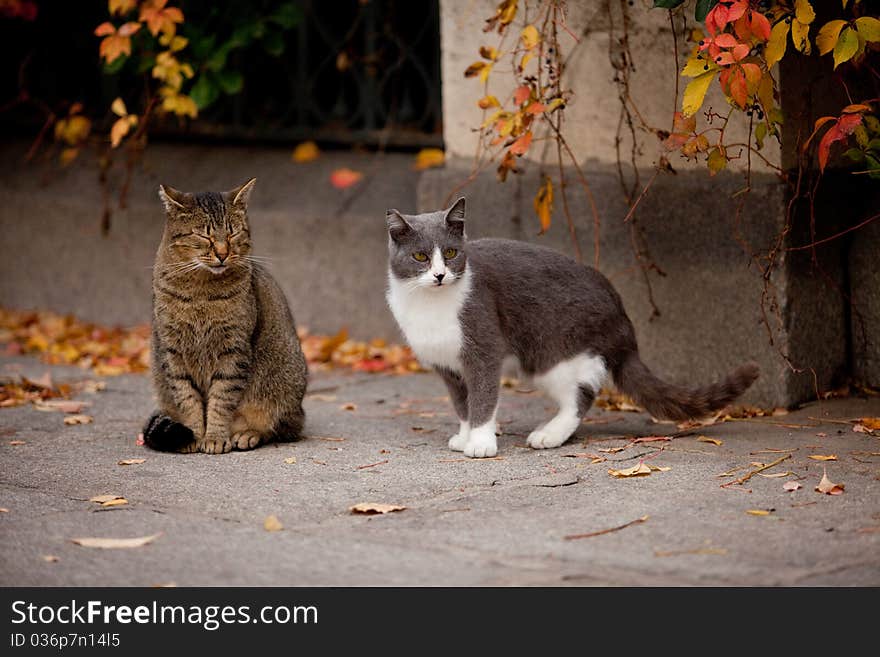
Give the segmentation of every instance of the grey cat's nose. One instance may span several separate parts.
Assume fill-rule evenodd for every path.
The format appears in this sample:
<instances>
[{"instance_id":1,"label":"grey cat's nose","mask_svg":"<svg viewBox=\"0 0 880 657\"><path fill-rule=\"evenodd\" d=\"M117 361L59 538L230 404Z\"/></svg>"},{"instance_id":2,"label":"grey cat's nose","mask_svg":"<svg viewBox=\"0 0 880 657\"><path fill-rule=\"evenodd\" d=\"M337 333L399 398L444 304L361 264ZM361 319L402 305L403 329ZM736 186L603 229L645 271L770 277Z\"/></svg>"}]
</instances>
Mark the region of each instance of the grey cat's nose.
<instances>
[{"instance_id":1,"label":"grey cat's nose","mask_svg":"<svg viewBox=\"0 0 880 657\"><path fill-rule=\"evenodd\" d=\"M445 274L441 273L435 274L435 276L438 283L442 283L443 277L444 279Z\"/></svg>"}]
</instances>

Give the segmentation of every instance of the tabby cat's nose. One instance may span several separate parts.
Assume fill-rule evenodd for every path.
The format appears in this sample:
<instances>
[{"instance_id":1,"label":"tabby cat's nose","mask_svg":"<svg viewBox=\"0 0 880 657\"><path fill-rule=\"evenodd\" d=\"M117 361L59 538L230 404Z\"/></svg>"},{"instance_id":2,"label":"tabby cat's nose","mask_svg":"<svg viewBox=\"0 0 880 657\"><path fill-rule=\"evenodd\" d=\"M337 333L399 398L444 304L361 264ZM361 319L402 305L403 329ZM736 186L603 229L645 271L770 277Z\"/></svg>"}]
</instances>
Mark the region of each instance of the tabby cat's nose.
<instances>
[{"instance_id":1,"label":"tabby cat's nose","mask_svg":"<svg viewBox=\"0 0 880 657\"><path fill-rule=\"evenodd\" d=\"M224 244L214 244L214 251L217 258L222 264L229 255L229 250L228 245Z\"/></svg>"}]
</instances>

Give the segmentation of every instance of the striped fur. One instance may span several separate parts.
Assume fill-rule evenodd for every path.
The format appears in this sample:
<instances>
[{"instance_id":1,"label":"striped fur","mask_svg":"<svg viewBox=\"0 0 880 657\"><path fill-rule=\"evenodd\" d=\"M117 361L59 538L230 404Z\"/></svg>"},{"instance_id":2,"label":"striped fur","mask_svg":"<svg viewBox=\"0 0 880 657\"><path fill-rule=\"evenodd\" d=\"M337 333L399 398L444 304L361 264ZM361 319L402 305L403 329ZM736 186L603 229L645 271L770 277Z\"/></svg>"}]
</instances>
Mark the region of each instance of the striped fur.
<instances>
[{"instance_id":1,"label":"striped fur","mask_svg":"<svg viewBox=\"0 0 880 657\"><path fill-rule=\"evenodd\" d=\"M246 204L255 180L226 193L187 194L164 186L159 191L166 208L167 221L153 270L152 374L160 408L143 428L146 445L168 451L223 453L235 449L250 449L270 440L290 440L299 437L305 419L301 402L306 389L307 369L292 316L283 293L269 273L252 256Z\"/></svg>"}]
</instances>

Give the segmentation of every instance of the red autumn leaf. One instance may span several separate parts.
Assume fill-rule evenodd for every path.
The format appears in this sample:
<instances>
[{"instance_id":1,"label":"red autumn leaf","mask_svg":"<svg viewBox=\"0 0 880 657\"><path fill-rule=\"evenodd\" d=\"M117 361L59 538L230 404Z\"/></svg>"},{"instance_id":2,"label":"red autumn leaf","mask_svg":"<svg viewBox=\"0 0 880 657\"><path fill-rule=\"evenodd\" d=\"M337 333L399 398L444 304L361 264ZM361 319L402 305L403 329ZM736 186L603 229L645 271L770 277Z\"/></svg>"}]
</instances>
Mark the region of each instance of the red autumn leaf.
<instances>
[{"instance_id":1,"label":"red autumn leaf","mask_svg":"<svg viewBox=\"0 0 880 657\"><path fill-rule=\"evenodd\" d=\"M330 176L330 181L332 185L338 189L345 189L352 186L361 180L363 176L362 172L343 167L332 172Z\"/></svg>"},{"instance_id":2,"label":"red autumn leaf","mask_svg":"<svg viewBox=\"0 0 880 657\"><path fill-rule=\"evenodd\" d=\"M532 141L532 132L528 131L514 141L510 147L509 151L515 155L522 155L526 153Z\"/></svg>"},{"instance_id":3,"label":"red autumn leaf","mask_svg":"<svg viewBox=\"0 0 880 657\"><path fill-rule=\"evenodd\" d=\"M517 105L521 105L529 99L531 92L530 88L526 85L522 85L515 90L514 95L514 100Z\"/></svg>"},{"instance_id":4,"label":"red autumn leaf","mask_svg":"<svg viewBox=\"0 0 880 657\"><path fill-rule=\"evenodd\" d=\"M738 42L733 34L725 33L717 36L714 41L717 46L724 48L732 48L738 44Z\"/></svg>"},{"instance_id":5,"label":"red autumn leaf","mask_svg":"<svg viewBox=\"0 0 880 657\"><path fill-rule=\"evenodd\" d=\"M525 110L527 114L537 115L542 113L546 110L546 106L542 103L538 101L534 101L527 106Z\"/></svg>"},{"instance_id":6,"label":"red autumn leaf","mask_svg":"<svg viewBox=\"0 0 880 657\"><path fill-rule=\"evenodd\" d=\"M850 134L862 123L862 118L861 114L854 113L852 114L844 114L830 127L821 140L818 147L818 156L820 167L820 171L824 172L830 152L831 145L839 141L845 141Z\"/></svg>"}]
</instances>

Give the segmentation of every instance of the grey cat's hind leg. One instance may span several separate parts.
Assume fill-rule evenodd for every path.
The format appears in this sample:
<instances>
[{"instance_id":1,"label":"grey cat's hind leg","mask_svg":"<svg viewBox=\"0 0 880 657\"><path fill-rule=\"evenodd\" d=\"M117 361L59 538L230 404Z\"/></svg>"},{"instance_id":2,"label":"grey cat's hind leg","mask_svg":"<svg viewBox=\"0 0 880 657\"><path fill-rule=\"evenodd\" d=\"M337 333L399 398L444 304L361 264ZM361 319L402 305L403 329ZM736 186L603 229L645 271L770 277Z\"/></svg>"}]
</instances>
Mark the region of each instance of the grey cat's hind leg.
<instances>
[{"instance_id":1,"label":"grey cat's hind leg","mask_svg":"<svg viewBox=\"0 0 880 657\"><path fill-rule=\"evenodd\" d=\"M533 431L527 439L527 444L536 449L542 449L558 447L567 441L580 425L582 418L589 409L602 382L608 374L603 361L600 357L582 354L571 359L561 362L543 374L534 377L535 383L558 404L559 410L553 418Z\"/></svg>"},{"instance_id":2,"label":"grey cat's hind leg","mask_svg":"<svg viewBox=\"0 0 880 657\"><path fill-rule=\"evenodd\" d=\"M448 444L449 448L455 451L464 451L469 439L470 431L470 425L468 421L468 398L467 387L462 377L459 373L443 368L438 368L437 370L447 387L452 403L460 422L459 432L450 437Z\"/></svg>"}]
</instances>

